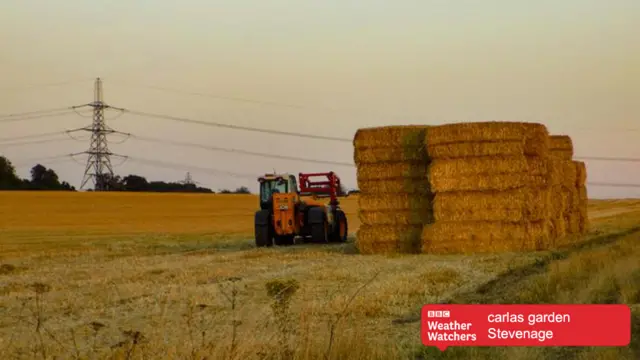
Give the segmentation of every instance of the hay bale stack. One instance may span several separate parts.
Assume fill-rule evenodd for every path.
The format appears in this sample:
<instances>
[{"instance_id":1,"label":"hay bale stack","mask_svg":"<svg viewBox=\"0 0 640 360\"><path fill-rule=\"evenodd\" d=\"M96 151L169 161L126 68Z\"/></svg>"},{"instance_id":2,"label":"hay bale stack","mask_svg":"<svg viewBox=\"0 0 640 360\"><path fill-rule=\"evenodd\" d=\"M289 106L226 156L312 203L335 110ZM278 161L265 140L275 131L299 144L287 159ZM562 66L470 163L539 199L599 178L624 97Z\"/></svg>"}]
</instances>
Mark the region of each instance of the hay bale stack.
<instances>
[{"instance_id":1,"label":"hay bale stack","mask_svg":"<svg viewBox=\"0 0 640 360\"><path fill-rule=\"evenodd\" d=\"M433 221L432 196L429 182L427 177L429 160L424 150L425 132L427 126L410 125L406 126L390 126L360 129L354 135L354 158L357 168L357 180L360 191L359 201L361 226L357 234L356 245L362 254L417 253L420 249L420 237L423 225Z\"/></svg>"},{"instance_id":2,"label":"hay bale stack","mask_svg":"<svg viewBox=\"0 0 640 360\"><path fill-rule=\"evenodd\" d=\"M427 157L431 159L428 176L434 195L433 209L435 222L424 227L422 237L422 251L426 253L455 253L535 250L545 247L549 242L550 192L547 186L548 167L545 161L549 150L549 135L545 126L540 124L509 122L484 122L452 124L431 127L427 132L425 144Z\"/></svg>"}]
</instances>

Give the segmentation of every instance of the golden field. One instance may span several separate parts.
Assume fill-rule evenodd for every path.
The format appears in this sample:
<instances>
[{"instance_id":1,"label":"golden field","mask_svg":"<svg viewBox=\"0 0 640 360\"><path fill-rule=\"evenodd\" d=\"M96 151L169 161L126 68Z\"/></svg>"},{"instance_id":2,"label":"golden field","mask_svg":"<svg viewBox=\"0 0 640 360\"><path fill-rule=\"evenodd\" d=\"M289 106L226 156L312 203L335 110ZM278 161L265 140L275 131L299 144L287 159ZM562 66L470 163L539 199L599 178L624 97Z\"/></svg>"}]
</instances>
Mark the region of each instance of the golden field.
<instances>
[{"instance_id":1,"label":"golden field","mask_svg":"<svg viewBox=\"0 0 640 360\"><path fill-rule=\"evenodd\" d=\"M345 244L318 245L310 244L283 248L257 249L252 245L253 214L259 204L256 195L242 195L31 192L0 192L0 359L113 358L150 359L165 358L214 359L365 359L426 358L547 359L636 359L640 357L640 200L590 201L589 210L592 228L580 245L538 253L461 256L409 255L400 256L358 255L352 240ZM452 348L443 353L420 345L418 313L423 304L444 301L498 303L584 303L623 302L634 307L633 345L628 348L601 349L583 348L520 348L498 349ZM270 296L265 286L273 279L294 280L299 284L288 308ZM342 199L351 234L358 230L357 196Z\"/></svg>"}]
</instances>

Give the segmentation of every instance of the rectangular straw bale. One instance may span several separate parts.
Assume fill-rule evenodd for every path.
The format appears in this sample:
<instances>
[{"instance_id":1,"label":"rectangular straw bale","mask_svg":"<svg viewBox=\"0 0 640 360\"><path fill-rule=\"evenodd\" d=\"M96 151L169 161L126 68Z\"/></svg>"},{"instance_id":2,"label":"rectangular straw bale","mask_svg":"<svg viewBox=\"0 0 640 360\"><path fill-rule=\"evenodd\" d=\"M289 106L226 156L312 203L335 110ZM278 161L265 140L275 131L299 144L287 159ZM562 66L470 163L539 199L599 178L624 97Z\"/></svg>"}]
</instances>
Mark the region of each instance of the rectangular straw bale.
<instances>
[{"instance_id":1,"label":"rectangular straw bale","mask_svg":"<svg viewBox=\"0 0 640 360\"><path fill-rule=\"evenodd\" d=\"M379 180L400 179L407 178L428 180L428 164L424 163L381 163L379 164L364 164L357 167L357 177L358 181Z\"/></svg>"},{"instance_id":2,"label":"rectangular straw bale","mask_svg":"<svg viewBox=\"0 0 640 360\"><path fill-rule=\"evenodd\" d=\"M523 222L519 223L487 222L438 222L424 226L422 236L422 252L435 254L454 253L468 254L473 253L487 253L529 251L541 250L549 241L549 230L547 222Z\"/></svg>"},{"instance_id":3,"label":"rectangular straw bale","mask_svg":"<svg viewBox=\"0 0 640 360\"><path fill-rule=\"evenodd\" d=\"M549 137L550 149L549 147L551 156L561 160L572 160L574 154L572 141L570 137L566 135L552 135Z\"/></svg>"},{"instance_id":4,"label":"rectangular straw bale","mask_svg":"<svg viewBox=\"0 0 640 360\"><path fill-rule=\"evenodd\" d=\"M451 159L469 157L505 156L520 156L524 155L524 141L501 141L499 142L467 142L455 143L433 144L426 144L429 159Z\"/></svg>"},{"instance_id":5,"label":"rectangular straw bale","mask_svg":"<svg viewBox=\"0 0 640 360\"><path fill-rule=\"evenodd\" d=\"M576 186L580 187L585 185L587 176L586 165L584 162L580 161L573 161L574 164L576 168Z\"/></svg>"},{"instance_id":6,"label":"rectangular straw bale","mask_svg":"<svg viewBox=\"0 0 640 360\"><path fill-rule=\"evenodd\" d=\"M381 194L395 193L420 194L416 196L425 196L431 194L430 183L426 178L422 179L402 178L397 179L385 180L359 180L358 184L361 194L368 194L370 193Z\"/></svg>"},{"instance_id":7,"label":"rectangular straw bale","mask_svg":"<svg viewBox=\"0 0 640 360\"><path fill-rule=\"evenodd\" d=\"M403 162L412 162L423 163L428 161L427 155L422 147L381 147L377 148L354 148L354 161L356 165L369 164Z\"/></svg>"},{"instance_id":8,"label":"rectangular straw bale","mask_svg":"<svg viewBox=\"0 0 640 360\"><path fill-rule=\"evenodd\" d=\"M365 194L361 193L358 198L359 209L363 211L388 211L432 209L432 200L430 197L422 196L416 196L413 194L405 194L401 193L393 194Z\"/></svg>"},{"instance_id":9,"label":"rectangular straw bale","mask_svg":"<svg viewBox=\"0 0 640 360\"><path fill-rule=\"evenodd\" d=\"M369 148L392 147L407 147L420 148L424 149L425 131L430 126L424 125L399 125L395 126L387 126L366 128L358 129L353 139L354 148Z\"/></svg>"},{"instance_id":10,"label":"rectangular straw bale","mask_svg":"<svg viewBox=\"0 0 640 360\"><path fill-rule=\"evenodd\" d=\"M444 192L436 194L433 203L435 221L496 221L515 222L542 220L550 218L551 202L550 189L546 188L525 188L503 191Z\"/></svg>"},{"instance_id":11,"label":"rectangular straw bale","mask_svg":"<svg viewBox=\"0 0 640 360\"><path fill-rule=\"evenodd\" d=\"M520 188L525 186L538 187L546 186L548 182L546 177L540 176L534 176L526 172L522 173L488 174L462 177L458 176L444 177L439 177L435 176L430 178L431 188L434 193L458 191L502 191Z\"/></svg>"},{"instance_id":12,"label":"rectangular straw bale","mask_svg":"<svg viewBox=\"0 0 640 360\"><path fill-rule=\"evenodd\" d=\"M535 175L547 175L550 173L549 166L549 161L548 157L528 156L526 158L530 174Z\"/></svg>"},{"instance_id":13,"label":"rectangular straw bale","mask_svg":"<svg viewBox=\"0 0 640 360\"><path fill-rule=\"evenodd\" d=\"M549 137L550 149L551 151L558 150L568 150L573 151L573 145L571 137L567 135L550 135Z\"/></svg>"},{"instance_id":14,"label":"rectangular straw bale","mask_svg":"<svg viewBox=\"0 0 640 360\"><path fill-rule=\"evenodd\" d=\"M420 253L422 225L411 226L367 225L361 225L357 232L355 244L361 254L387 254L410 253Z\"/></svg>"},{"instance_id":15,"label":"rectangular straw bale","mask_svg":"<svg viewBox=\"0 0 640 360\"><path fill-rule=\"evenodd\" d=\"M528 164L524 156L511 156L509 157L477 157L450 159L433 160L429 168L429 177L433 179L438 178L460 177L493 174L520 173L525 173L529 171Z\"/></svg>"},{"instance_id":16,"label":"rectangular straw bale","mask_svg":"<svg viewBox=\"0 0 640 360\"><path fill-rule=\"evenodd\" d=\"M552 158L550 157L548 165L549 172L548 174L551 185L561 185L565 187L575 187L576 180L577 176L576 169L572 161L568 160L563 160Z\"/></svg>"},{"instance_id":17,"label":"rectangular straw bale","mask_svg":"<svg viewBox=\"0 0 640 360\"><path fill-rule=\"evenodd\" d=\"M550 153L552 157L560 160L564 160L568 161L572 160L573 156L573 152L566 150L554 150L550 152Z\"/></svg>"},{"instance_id":18,"label":"rectangular straw bale","mask_svg":"<svg viewBox=\"0 0 640 360\"><path fill-rule=\"evenodd\" d=\"M522 208L508 207L493 207L485 210L475 211L468 208L464 209L441 209L433 211L435 221L440 222L484 221L500 221L514 223L525 220L525 216Z\"/></svg>"},{"instance_id":19,"label":"rectangular straw bale","mask_svg":"<svg viewBox=\"0 0 640 360\"><path fill-rule=\"evenodd\" d=\"M379 211L362 210L358 212L361 224L368 225L390 225L395 226L420 225L434 222L433 221L433 214L431 209L419 209L421 210Z\"/></svg>"},{"instance_id":20,"label":"rectangular straw bale","mask_svg":"<svg viewBox=\"0 0 640 360\"><path fill-rule=\"evenodd\" d=\"M473 122L449 124L431 127L427 133L426 145L436 145L467 142L491 142L514 141L523 143L523 150L525 155L531 155L546 156L549 150L549 134L547 128L542 124L518 122L499 122L492 121L488 122Z\"/></svg>"}]
</instances>

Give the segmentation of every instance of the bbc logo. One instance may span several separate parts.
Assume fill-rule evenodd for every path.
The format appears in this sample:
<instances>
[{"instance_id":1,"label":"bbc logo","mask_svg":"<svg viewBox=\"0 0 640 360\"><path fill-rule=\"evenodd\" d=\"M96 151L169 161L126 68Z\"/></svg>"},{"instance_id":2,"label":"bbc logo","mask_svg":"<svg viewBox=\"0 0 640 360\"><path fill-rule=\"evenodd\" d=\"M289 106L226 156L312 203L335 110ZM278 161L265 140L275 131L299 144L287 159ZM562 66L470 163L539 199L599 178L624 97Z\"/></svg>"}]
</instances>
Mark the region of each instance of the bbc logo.
<instances>
[{"instance_id":1,"label":"bbc logo","mask_svg":"<svg viewBox=\"0 0 640 360\"><path fill-rule=\"evenodd\" d=\"M428 311L428 317L431 318L449 318L450 316L450 312L447 310L432 310Z\"/></svg>"}]
</instances>

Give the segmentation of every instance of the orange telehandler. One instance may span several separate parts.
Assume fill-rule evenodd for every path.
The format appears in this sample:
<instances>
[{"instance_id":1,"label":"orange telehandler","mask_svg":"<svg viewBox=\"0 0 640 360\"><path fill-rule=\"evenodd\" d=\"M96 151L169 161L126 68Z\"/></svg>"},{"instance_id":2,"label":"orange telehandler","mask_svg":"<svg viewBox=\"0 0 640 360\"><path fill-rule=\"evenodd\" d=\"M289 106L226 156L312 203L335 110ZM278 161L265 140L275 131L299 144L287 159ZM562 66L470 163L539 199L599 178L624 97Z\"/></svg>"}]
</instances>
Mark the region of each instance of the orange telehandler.
<instances>
[{"instance_id":1,"label":"orange telehandler","mask_svg":"<svg viewBox=\"0 0 640 360\"><path fill-rule=\"evenodd\" d=\"M296 237L300 237L305 242L323 243L334 242L346 242L348 233L348 222L344 212L339 205L338 196L345 196L340 193L341 186L339 177L333 171L324 173L299 173L300 190L294 175L290 174L266 174L258 179L260 186L260 209L255 214L255 242L257 247L269 247L275 244L281 246L294 245ZM327 204L316 199L329 197L330 201ZM312 200L301 200L302 196L312 196ZM312 179L321 177L325 181L312 181Z\"/></svg>"}]
</instances>

